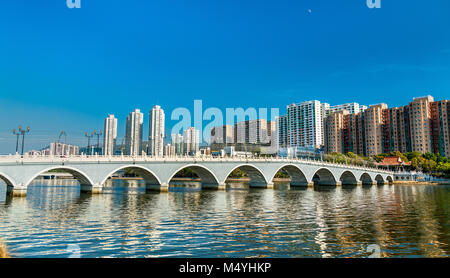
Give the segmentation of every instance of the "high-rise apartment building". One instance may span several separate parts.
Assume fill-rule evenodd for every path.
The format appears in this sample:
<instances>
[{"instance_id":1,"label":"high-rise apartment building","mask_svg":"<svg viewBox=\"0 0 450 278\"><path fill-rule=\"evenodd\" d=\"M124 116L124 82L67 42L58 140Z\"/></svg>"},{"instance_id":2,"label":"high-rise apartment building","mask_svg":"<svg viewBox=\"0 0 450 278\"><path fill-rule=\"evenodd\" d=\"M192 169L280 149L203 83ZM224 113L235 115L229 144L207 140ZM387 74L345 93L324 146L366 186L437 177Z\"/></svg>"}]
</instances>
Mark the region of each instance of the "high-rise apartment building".
<instances>
[{"instance_id":1,"label":"high-rise apartment building","mask_svg":"<svg viewBox=\"0 0 450 278\"><path fill-rule=\"evenodd\" d=\"M234 139L235 143L240 144L248 144L249 140L249 121L242 121L244 122L239 122L235 123L234 128Z\"/></svg>"},{"instance_id":2,"label":"high-rise apartment building","mask_svg":"<svg viewBox=\"0 0 450 278\"><path fill-rule=\"evenodd\" d=\"M143 129L143 113L141 113L139 109L136 109L128 115L126 121L126 154L129 155L136 156L141 154L142 147Z\"/></svg>"},{"instance_id":3,"label":"high-rise apartment building","mask_svg":"<svg viewBox=\"0 0 450 278\"><path fill-rule=\"evenodd\" d=\"M314 100L295 104L287 105L287 129L288 145L291 147L298 147L319 148L324 144L323 135L323 121L325 117L326 106L322 105L320 101Z\"/></svg>"},{"instance_id":4,"label":"high-rise apartment building","mask_svg":"<svg viewBox=\"0 0 450 278\"><path fill-rule=\"evenodd\" d=\"M261 140L263 144L269 144L269 143L273 146L277 146L275 145L276 139L276 121L274 120L272 121L268 121L267 123L267 137L264 136L266 136L264 133Z\"/></svg>"},{"instance_id":5,"label":"high-rise apartment building","mask_svg":"<svg viewBox=\"0 0 450 278\"><path fill-rule=\"evenodd\" d=\"M432 115L432 132L433 152L442 155L440 156L450 157L450 130L449 126L450 118L450 100L443 100L431 103Z\"/></svg>"},{"instance_id":6,"label":"high-rise apartment building","mask_svg":"<svg viewBox=\"0 0 450 278\"><path fill-rule=\"evenodd\" d=\"M279 149L285 148L289 146L288 139L288 133L287 120L287 116L280 116L276 118L276 143Z\"/></svg>"},{"instance_id":7,"label":"high-rise apartment building","mask_svg":"<svg viewBox=\"0 0 450 278\"><path fill-rule=\"evenodd\" d=\"M360 113L344 115L342 124L337 118L335 114L333 117L328 116L326 120L326 137L327 146L326 151L342 151L336 145L340 140L336 137L338 133L332 127L342 127L342 140L343 144L342 153L351 152L367 156L395 151L399 151L403 153L415 151L422 153L433 152L447 157L450 155L449 140L449 121L450 109L449 100L435 101L432 96L426 96L424 97L416 98L406 106L390 108L385 104L372 105L367 109Z\"/></svg>"},{"instance_id":8,"label":"high-rise apartment building","mask_svg":"<svg viewBox=\"0 0 450 278\"><path fill-rule=\"evenodd\" d=\"M164 147L165 125L165 116L164 111L159 105L155 105L149 113L149 134L150 150L150 154L154 156L163 156L164 152Z\"/></svg>"},{"instance_id":9,"label":"high-rise apartment building","mask_svg":"<svg viewBox=\"0 0 450 278\"><path fill-rule=\"evenodd\" d=\"M63 156L78 155L79 153L79 147L74 145L67 144L58 142L51 142L49 148L42 150L41 154L45 155L58 156Z\"/></svg>"},{"instance_id":10,"label":"high-rise apartment building","mask_svg":"<svg viewBox=\"0 0 450 278\"><path fill-rule=\"evenodd\" d=\"M224 126L213 127L211 130L211 134L210 143L213 144L233 144L234 142L234 127L231 125L222 125Z\"/></svg>"},{"instance_id":11,"label":"high-rise apartment building","mask_svg":"<svg viewBox=\"0 0 450 278\"><path fill-rule=\"evenodd\" d=\"M248 144L262 144L266 145L271 143L271 132L273 128L272 127L274 123L270 121L268 122L264 119L259 119L255 120L249 120L247 124L248 124L248 129L247 127L246 132L248 132L248 136L245 137L248 138Z\"/></svg>"},{"instance_id":12,"label":"high-rise apartment building","mask_svg":"<svg viewBox=\"0 0 450 278\"><path fill-rule=\"evenodd\" d=\"M384 149L384 134L385 126L386 120L385 116L386 114L384 110L387 110L387 104L381 103L382 104L373 105L368 108L364 113L365 126L366 150L366 155L374 155L378 154L383 153Z\"/></svg>"},{"instance_id":13,"label":"high-rise apartment building","mask_svg":"<svg viewBox=\"0 0 450 278\"><path fill-rule=\"evenodd\" d=\"M350 113L346 110L341 110L337 112L333 112L327 116L325 123L324 131L325 137L325 152L331 153L332 152L344 153L346 147L344 143L345 141L348 142L348 137L347 139L345 135L344 130L348 130L348 125L347 121L350 119L346 116Z\"/></svg>"},{"instance_id":14,"label":"high-rise apartment building","mask_svg":"<svg viewBox=\"0 0 450 278\"><path fill-rule=\"evenodd\" d=\"M104 135L103 150L103 154L108 156L113 155L114 155L114 151L116 143L117 135L117 124L118 122L114 115L111 114L105 119L104 124Z\"/></svg>"},{"instance_id":15,"label":"high-rise apartment building","mask_svg":"<svg viewBox=\"0 0 450 278\"><path fill-rule=\"evenodd\" d=\"M264 119L257 119L255 120L249 120L235 123L234 128L230 125L215 127L211 129L211 144L223 144L226 137L226 144L230 144L261 145L270 145L272 141L272 133L275 133L275 121L268 121Z\"/></svg>"},{"instance_id":16,"label":"high-rise apartment building","mask_svg":"<svg viewBox=\"0 0 450 278\"><path fill-rule=\"evenodd\" d=\"M198 130L193 127L189 127L188 129L184 130L183 139L184 137L184 146L185 144L184 150L186 154L191 155L195 155L199 150L199 143L200 139L199 130Z\"/></svg>"},{"instance_id":17,"label":"high-rise apartment building","mask_svg":"<svg viewBox=\"0 0 450 278\"><path fill-rule=\"evenodd\" d=\"M172 145L174 148L174 154L179 155L183 155L185 154L184 149L184 142L183 135L177 133L174 133L171 135L172 139Z\"/></svg>"},{"instance_id":18,"label":"high-rise apartment building","mask_svg":"<svg viewBox=\"0 0 450 278\"><path fill-rule=\"evenodd\" d=\"M416 151L421 153L432 152L431 116L431 104L434 100L432 96L424 96L426 97L415 98L409 104L409 117L410 121L411 143L411 147L412 151Z\"/></svg>"},{"instance_id":19,"label":"high-rise apartment building","mask_svg":"<svg viewBox=\"0 0 450 278\"><path fill-rule=\"evenodd\" d=\"M411 141L409 113L409 106L400 106L402 107L389 108L389 121L388 125L389 131L389 150L394 151L399 151L403 153L410 152L411 150Z\"/></svg>"},{"instance_id":20,"label":"high-rise apartment building","mask_svg":"<svg viewBox=\"0 0 450 278\"><path fill-rule=\"evenodd\" d=\"M353 103L339 104L341 105L330 106L328 109L328 115L334 112L337 112L345 110L348 111L349 114L356 114L360 113L365 106L363 106L355 102L351 102Z\"/></svg>"},{"instance_id":21,"label":"high-rise apartment building","mask_svg":"<svg viewBox=\"0 0 450 278\"><path fill-rule=\"evenodd\" d=\"M174 156L176 154L175 151L175 146L174 146L171 144L166 144L164 148L164 156L169 157Z\"/></svg>"}]
</instances>

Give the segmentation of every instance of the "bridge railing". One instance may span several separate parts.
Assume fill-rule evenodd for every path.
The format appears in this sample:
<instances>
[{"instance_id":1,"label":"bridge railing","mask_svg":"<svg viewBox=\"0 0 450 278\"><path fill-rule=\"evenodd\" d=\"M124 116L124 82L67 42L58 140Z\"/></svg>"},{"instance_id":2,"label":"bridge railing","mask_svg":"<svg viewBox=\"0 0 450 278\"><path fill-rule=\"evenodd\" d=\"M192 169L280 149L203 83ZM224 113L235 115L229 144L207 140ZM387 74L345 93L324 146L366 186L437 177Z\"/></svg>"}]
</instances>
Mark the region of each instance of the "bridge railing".
<instances>
[{"instance_id":1,"label":"bridge railing","mask_svg":"<svg viewBox=\"0 0 450 278\"><path fill-rule=\"evenodd\" d=\"M248 157L238 156L228 157L230 156L222 157L208 155L192 156L170 156L158 157L146 155L138 156L116 155L112 156L94 155L74 155L68 156L36 155L6 155L0 156L0 164L5 163L23 164L24 163L52 163L75 162L112 162L116 161L149 162L155 161L166 162L176 161L181 162L210 162L215 161L246 162L274 162L299 163L322 166L339 167L358 170L382 172L391 174L395 172L376 167L360 166L344 163L333 163L321 160L302 158L269 157Z\"/></svg>"}]
</instances>

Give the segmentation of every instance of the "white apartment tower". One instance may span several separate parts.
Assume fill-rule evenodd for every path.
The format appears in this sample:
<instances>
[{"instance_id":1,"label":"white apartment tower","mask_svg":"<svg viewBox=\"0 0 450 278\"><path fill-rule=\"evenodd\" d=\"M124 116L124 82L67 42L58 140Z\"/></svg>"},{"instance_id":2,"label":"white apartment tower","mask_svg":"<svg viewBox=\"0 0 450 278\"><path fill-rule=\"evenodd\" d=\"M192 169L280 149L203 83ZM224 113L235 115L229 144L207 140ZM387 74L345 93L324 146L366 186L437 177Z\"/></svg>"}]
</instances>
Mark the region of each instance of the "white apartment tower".
<instances>
[{"instance_id":1,"label":"white apartment tower","mask_svg":"<svg viewBox=\"0 0 450 278\"><path fill-rule=\"evenodd\" d=\"M320 101L312 100L287 106L287 139L289 147L298 147L319 148L324 144L323 135L323 121L327 107L325 104L321 104Z\"/></svg>"},{"instance_id":2,"label":"white apartment tower","mask_svg":"<svg viewBox=\"0 0 450 278\"><path fill-rule=\"evenodd\" d=\"M126 154L133 156L141 155L140 154L142 148L143 124L143 113L141 113L139 109L136 109L128 115L126 121Z\"/></svg>"},{"instance_id":3,"label":"white apartment tower","mask_svg":"<svg viewBox=\"0 0 450 278\"><path fill-rule=\"evenodd\" d=\"M114 150L116 142L117 134L117 120L114 116L114 115L111 114L105 119L104 124L104 139L103 150L103 154L108 156L113 155L114 155Z\"/></svg>"},{"instance_id":4,"label":"white apartment tower","mask_svg":"<svg viewBox=\"0 0 450 278\"><path fill-rule=\"evenodd\" d=\"M174 153L177 155L183 155L184 153L184 144L183 135L176 133L174 133L171 135L172 139L172 145L174 148Z\"/></svg>"},{"instance_id":5,"label":"white apartment tower","mask_svg":"<svg viewBox=\"0 0 450 278\"><path fill-rule=\"evenodd\" d=\"M152 109L149 114L149 132L150 150L150 154L154 156L163 156L164 152L164 147L165 125L165 114L163 109L159 105L155 105Z\"/></svg>"},{"instance_id":6,"label":"white apartment tower","mask_svg":"<svg viewBox=\"0 0 450 278\"><path fill-rule=\"evenodd\" d=\"M349 114L357 114L367 109L367 107L355 102L351 102L353 103L348 103L332 106L331 105L328 109L327 116L331 114L331 113L344 111L345 110L349 112Z\"/></svg>"},{"instance_id":7,"label":"white apartment tower","mask_svg":"<svg viewBox=\"0 0 450 278\"><path fill-rule=\"evenodd\" d=\"M193 127L189 127L188 129L184 130L184 134L183 135L185 148L184 149L187 155L195 155L199 150L199 143L200 139L199 134L199 130L198 130Z\"/></svg>"}]
</instances>

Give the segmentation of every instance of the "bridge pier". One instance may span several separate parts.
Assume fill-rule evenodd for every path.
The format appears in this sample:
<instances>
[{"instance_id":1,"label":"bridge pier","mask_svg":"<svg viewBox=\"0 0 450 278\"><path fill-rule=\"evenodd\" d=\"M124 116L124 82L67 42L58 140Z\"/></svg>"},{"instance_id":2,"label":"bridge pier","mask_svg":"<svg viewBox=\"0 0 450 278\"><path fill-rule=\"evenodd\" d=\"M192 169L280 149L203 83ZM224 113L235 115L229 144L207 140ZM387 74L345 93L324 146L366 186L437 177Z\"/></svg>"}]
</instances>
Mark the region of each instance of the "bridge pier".
<instances>
[{"instance_id":1,"label":"bridge pier","mask_svg":"<svg viewBox=\"0 0 450 278\"><path fill-rule=\"evenodd\" d=\"M314 187L314 182L303 182L299 183L291 182L290 186L293 187L312 187L310 188Z\"/></svg>"},{"instance_id":2,"label":"bridge pier","mask_svg":"<svg viewBox=\"0 0 450 278\"><path fill-rule=\"evenodd\" d=\"M367 185L372 186L373 185L377 185L379 184L375 181L371 182L363 183L363 185Z\"/></svg>"},{"instance_id":3,"label":"bridge pier","mask_svg":"<svg viewBox=\"0 0 450 278\"><path fill-rule=\"evenodd\" d=\"M356 185L358 186L362 186L363 185L362 181L358 181Z\"/></svg>"},{"instance_id":4,"label":"bridge pier","mask_svg":"<svg viewBox=\"0 0 450 278\"><path fill-rule=\"evenodd\" d=\"M258 188L273 189L274 187L274 183L272 182L268 183L264 183L260 182L258 183L250 183L249 186L251 188Z\"/></svg>"},{"instance_id":5,"label":"bridge pier","mask_svg":"<svg viewBox=\"0 0 450 278\"><path fill-rule=\"evenodd\" d=\"M95 185L81 185L80 188L80 192L82 193L97 194L101 194L103 190L103 186Z\"/></svg>"},{"instance_id":6,"label":"bridge pier","mask_svg":"<svg viewBox=\"0 0 450 278\"><path fill-rule=\"evenodd\" d=\"M226 183L221 183L219 184L201 184L202 189L207 189L222 190L226 190Z\"/></svg>"},{"instance_id":7,"label":"bridge pier","mask_svg":"<svg viewBox=\"0 0 450 278\"><path fill-rule=\"evenodd\" d=\"M16 187L8 185L7 188L7 196L18 197L26 197L27 193L27 188L25 187Z\"/></svg>"},{"instance_id":8,"label":"bridge pier","mask_svg":"<svg viewBox=\"0 0 450 278\"><path fill-rule=\"evenodd\" d=\"M342 186L342 182L338 181L339 182L333 182L313 183L315 187L316 186Z\"/></svg>"},{"instance_id":9,"label":"bridge pier","mask_svg":"<svg viewBox=\"0 0 450 278\"><path fill-rule=\"evenodd\" d=\"M164 192L168 192L169 190L169 184L167 183L162 183L161 185L157 184L146 184L146 190L147 192L150 191Z\"/></svg>"}]
</instances>

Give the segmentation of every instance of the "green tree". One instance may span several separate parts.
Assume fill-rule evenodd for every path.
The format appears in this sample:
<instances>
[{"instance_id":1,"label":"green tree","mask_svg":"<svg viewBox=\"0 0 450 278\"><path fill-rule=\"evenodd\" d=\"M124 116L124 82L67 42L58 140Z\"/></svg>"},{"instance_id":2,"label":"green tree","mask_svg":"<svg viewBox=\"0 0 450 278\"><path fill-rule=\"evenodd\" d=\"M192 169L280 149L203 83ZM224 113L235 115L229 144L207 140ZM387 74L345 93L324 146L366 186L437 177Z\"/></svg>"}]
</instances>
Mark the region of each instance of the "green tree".
<instances>
[{"instance_id":1,"label":"green tree","mask_svg":"<svg viewBox=\"0 0 450 278\"><path fill-rule=\"evenodd\" d=\"M413 157L414 158L422 157L422 154L419 152L408 152L410 153L406 153L405 156L409 159L407 160L412 161Z\"/></svg>"},{"instance_id":2,"label":"green tree","mask_svg":"<svg viewBox=\"0 0 450 278\"><path fill-rule=\"evenodd\" d=\"M347 155L346 156L350 158L356 158L357 157L353 152L349 152L345 154Z\"/></svg>"},{"instance_id":3,"label":"green tree","mask_svg":"<svg viewBox=\"0 0 450 278\"><path fill-rule=\"evenodd\" d=\"M434 153L430 153L428 152L424 154L423 157L428 160L432 160L436 162L437 161L437 157Z\"/></svg>"}]
</instances>

